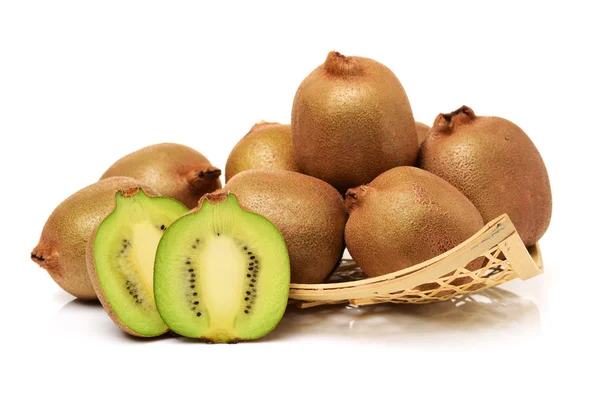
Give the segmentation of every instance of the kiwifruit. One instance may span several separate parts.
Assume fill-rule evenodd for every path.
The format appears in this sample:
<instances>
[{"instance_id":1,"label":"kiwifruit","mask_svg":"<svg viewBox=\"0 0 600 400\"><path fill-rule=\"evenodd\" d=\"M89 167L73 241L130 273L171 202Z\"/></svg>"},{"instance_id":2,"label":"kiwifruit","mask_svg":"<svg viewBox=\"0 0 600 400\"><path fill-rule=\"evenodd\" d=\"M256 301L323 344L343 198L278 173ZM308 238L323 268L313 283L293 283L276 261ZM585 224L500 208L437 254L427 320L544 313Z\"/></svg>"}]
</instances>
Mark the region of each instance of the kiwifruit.
<instances>
[{"instance_id":1,"label":"kiwifruit","mask_svg":"<svg viewBox=\"0 0 600 400\"><path fill-rule=\"evenodd\" d=\"M299 172L299 170L294 157L291 138L291 126L289 125L261 121L253 126L249 132L234 146L228 158L225 171L226 181L228 181L236 174L242 171L250 169L270 169L296 171Z\"/></svg>"},{"instance_id":2,"label":"kiwifruit","mask_svg":"<svg viewBox=\"0 0 600 400\"><path fill-rule=\"evenodd\" d=\"M429 126L423 123L419 122L415 122L418 138L419 145L421 145L425 139L430 128Z\"/></svg>"},{"instance_id":3,"label":"kiwifruit","mask_svg":"<svg viewBox=\"0 0 600 400\"><path fill-rule=\"evenodd\" d=\"M107 313L116 324L127 333L137 336L148 337L158 336L169 330L157 312L153 290L153 277L155 253L160 239L172 222L187 212L188 208L178 201L165 197L151 197L138 187L117 192L114 209L99 225L89 241L86 255L88 271L96 293Z\"/></svg>"},{"instance_id":4,"label":"kiwifruit","mask_svg":"<svg viewBox=\"0 0 600 400\"><path fill-rule=\"evenodd\" d=\"M369 58L344 56L338 52L330 52L324 63L308 75L299 86L294 99L291 118L292 140L295 157L301 172L326 181L343 193L346 189L370 182L381 173L396 166L414 164L418 151L418 138L411 107L403 87L392 71L382 64Z\"/></svg>"},{"instance_id":5,"label":"kiwifruit","mask_svg":"<svg viewBox=\"0 0 600 400\"><path fill-rule=\"evenodd\" d=\"M57 284L63 289L74 296L81 299L96 299L97 297L87 272L86 263L86 249L88 241L99 222L113 210L115 202L115 194L118 190L139 187L140 183L132 178L122 177L113 177L98 182L84 188L69 197L56 207L46 222L38 244L31 253L31 259L47 271ZM152 190L145 187L148 193L157 194Z\"/></svg>"},{"instance_id":6,"label":"kiwifruit","mask_svg":"<svg viewBox=\"0 0 600 400\"><path fill-rule=\"evenodd\" d=\"M347 216L342 197L332 186L316 178L295 172L274 170L249 170L238 174L228 181L223 191L234 193L243 208L266 217L280 230L286 242L290 258L291 268L291 282L296 283L323 283L340 261L344 247L343 232Z\"/></svg>"},{"instance_id":7,"label":"kiwifruit","mask_svg":"<svg viewBox=\"0 0 600 400\"><path fill-rule=\"evenodd\" d=\"M220 177L221 171L212 165L207 158L197 151L184 145L173 143L162 143L145 147L127 155L117 161L102 175L101 179L113 176L128 176L134 178L158 191L162 195L178 200L189 208L194 208L203 194L211 192L221 187Z\"/></svg>"},{"instance_id":8,"label":"kiwifruit","mask_svg":"<svg viewBox=\"0 0 600 400\"><path fill-rule=\"evenodd\" d=\"M552 210L552 197L548 174L540 153L525 132L511 121L497 117L476 116L471 108L464 106L451 113L441 114L435 120L431 131L422 146L417 166L438 175L456 187L467 196L480 212L486 223L505 213L510 217L526 247L535 244L542 236L549 226Z\"/></svg>"},{"instance_id":9,"label":"kiwifruit","mask_svg":"<svg viewBox=\"0 0 600 400\"><path fill-rule=\"evenodd\" d=\"M346 244L350 254L365 273L370 277L379 276L406 268L427 260L447 251L469 238L484 226L483 219L473 204L457 189L447 182L433 174L417 168L407 166L392 169L380 175L369 184L348 190L346 194L346 206L351 211L345 230ZM481 267L482 259L476 259L467 268L473 270Z\"/></svg>"},{"instance_id":10,"label":"kiwifruit","mask_svg":"<svg viewBox=\"0 0 600 400\"><path fill-rule=\"evenodd\" d=\"M277 228L264 217L244 210L240 207L234 194L214 193L203 196L198 207L174 222L161 239L156 254L154 274L154 294L159 313L170 329L183 336L203 339L210 342L233 342L260 338L272 330L280 321L287 305L290 280L290 264L285 242Z\"/></svg>"}]
</instances>

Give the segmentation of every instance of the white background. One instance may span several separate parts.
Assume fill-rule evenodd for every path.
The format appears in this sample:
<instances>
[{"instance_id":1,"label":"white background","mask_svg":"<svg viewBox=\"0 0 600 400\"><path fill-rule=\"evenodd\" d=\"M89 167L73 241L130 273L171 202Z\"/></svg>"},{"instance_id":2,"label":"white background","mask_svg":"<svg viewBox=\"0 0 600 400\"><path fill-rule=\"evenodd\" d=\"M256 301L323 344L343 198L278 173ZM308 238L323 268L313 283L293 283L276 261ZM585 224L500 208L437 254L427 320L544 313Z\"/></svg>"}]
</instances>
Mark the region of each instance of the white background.
<instances>
[{"instance_id":1,"label":"white background","mask_svg":"<svg viewBox=\"0 0 600 400\"><path fill-rule=\"evenodd\" d=\"M599 96L598 21L592 2L442 3L415 1L393 5L377 1L277 4L210 2L47 1L36 3L22 0L0 2L0 113L2 205L0 304L0 398L23 398L30 395L58 398L289 398L408 398L482 398L588 394L597 381L599 264L597 255L598 197ZM551 226L541 243L546 273L529 281L515 281L475 297L475 303L404 307L387 306L348 310L340 307L290 312L274 332L262 341L235 345L208 345L180 339L135 340L118 331L99 305L74 301L28 258L48 215L65 197L96 180L110 164L123 155L149 144L170 141L194 146L222 169L232 146L260 119L289 123L292 100L299 82L333 50L377 59L395 71L408 93L417 120L431 124L436 115L467 104L478 114L504 116L521 126L533 139L547 164L555 200Z\"/></svg>"}]
</instances>

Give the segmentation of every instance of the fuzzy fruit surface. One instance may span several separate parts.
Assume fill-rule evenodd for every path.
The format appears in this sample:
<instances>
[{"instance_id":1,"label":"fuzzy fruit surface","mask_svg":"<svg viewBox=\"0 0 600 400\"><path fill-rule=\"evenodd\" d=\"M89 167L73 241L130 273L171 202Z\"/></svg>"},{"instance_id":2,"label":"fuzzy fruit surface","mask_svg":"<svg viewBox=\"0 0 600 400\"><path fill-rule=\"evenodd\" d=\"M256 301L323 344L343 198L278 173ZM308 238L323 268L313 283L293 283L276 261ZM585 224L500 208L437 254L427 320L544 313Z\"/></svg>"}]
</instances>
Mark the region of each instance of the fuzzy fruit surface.
<instances>
[{"instance_id":1,"label":"fuzzy fruit surface","mask_svg":"<svg viewBox=\"0 0 600 400\"><path fill-rule=\"evenodd\" d=\"M330 184L313 177L292 171L250 170L236 175L226 184L224 191L234 193L243 208L262 215L271 221L281 232L287 244L291 265L291 282L296 283L323 283L340 261L344 247L343 233L347 215L341 195Z\"/></svg>"},{"instance_id":2,"label":"fuzzy fruit surface","mask_svg":"<svg viewBox=\"0 0 600 400\"><path fill-rule=\"evenodd\" d=\"M291 126L288 124L262 122L254 125L250 131L234 146L228 158L226 165L226 181L228 181L235 175L240 172L251 169L265 169L284 170L300 172L293 153L291 133Z\"/></svg>"},{"instance_id":3,"label":"fuzzy fruit surface","mask_svg":"<svg viewBox=\"0 0 600 400\"><path fill-rule=\"evenodd\" d=\"M406 166L394 168L382 174L369 184L349 190L346 195L346 205L351 211L345 230L346 244L351 255L357 263L369 277L379 276L412 266L446 252L470 237L484 226L483 219L473 204L457 189L442 179L429 172L413 167ZM468 268L475 269L481 267L481 260L477 260Z\"/></svg>"},{"instance_id":4,"label":"fuzzy fruit surface","mask_svg":"<svg viewBox=\"0 0 600 400\"><path fill-rule=\"evenodd\" d=\"M441 177L456 187L470 199L480 212L486 223L505 213L509 216L526 246L534 245L543 235L549 226L552 210L552 197L549 179L545 165L540 154L534 144L522 129L510 121L498 117L476 116L471 108L464 106L451 113L441 114L437 117L427 138L421 146L418 166Z\"/></svg>"},{"instance_id":5,"label":"fuzzy fruit surface","mask_svg":"<svg viewBox=\"0 0 600 400\"><path fill-rule=\"evenodd\" d=\"M295 157L301 171L307 174L326 181L343 193L349 188L368 183L381 173L394 167L402 165L414 165L418 151L418 139L411 107L403 86L391 70L379 62L364 57L347 57L332 51L324 63L308 75L299 86L294 99L292 111L292 140Z\"/></svg>"},{"instance_id":6,"label":"fuzzy fruit surface","mask_svg":"<svg viewBox=\"0 0 600 400\"><path fill-rule=\"evenodd\" d=\"M131 177L153 188L163 195L179 201L189 208L195 207L202 195L221 188L220 176L221 172L218 168L214 167L207 158L197 151L184 145L173 143L162 143L145 147L123 157L117 161L102 175L101 179L114 176L124 176Z\"/></svg>"},{"instance_id":7,"label":"fuzzy fruit surface","mask_svg":"<svg viewBox=\"0 0 600 400\"><path fill-rule=\"evenodd\" d=\"M424 141L428 133L431 128L427 125L423 123L419 122L415 122L418 137L419 145L421 145Z\"/></svg>"},{"instance_id":8,"label":"fuzzy fruit surface","mask_svg":"<svg viewBox=\"0 0 600 400\"><path fill-rule=\"evenodd\" d=\"M125 177L112 177L87 186L69 197L56 207L45 224L38 244L31 253L31 259L47 271L55 282L63 289L75 297L82 299L96 299L97 297L87 272L86 261L86 250L89 239L102 219L114 209L115 203L115 193L120 190L135 188L143 186L148 193L157 194L134 179Z\"/></svg>"}]
</instances>

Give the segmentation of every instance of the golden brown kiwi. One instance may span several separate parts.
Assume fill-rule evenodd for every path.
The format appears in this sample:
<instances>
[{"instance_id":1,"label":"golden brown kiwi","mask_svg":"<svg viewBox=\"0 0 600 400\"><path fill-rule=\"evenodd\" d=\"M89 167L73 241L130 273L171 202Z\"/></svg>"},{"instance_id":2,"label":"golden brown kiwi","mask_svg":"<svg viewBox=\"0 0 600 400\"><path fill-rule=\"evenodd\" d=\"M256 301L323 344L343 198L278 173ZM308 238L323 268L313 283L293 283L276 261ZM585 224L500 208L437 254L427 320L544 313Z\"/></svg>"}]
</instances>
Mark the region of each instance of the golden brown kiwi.
<instances>
[{"instance_id":1,"label":"golden brown kiwi","mask_svg":"<svg viewBox=\"0 0 600 400\"><path fill-rule=\"evenodd\" d=\"M476 116L471 108L464 106L451 113L441 114L436 118L432 129L422 146L417 166L438 175L456 187L470 199L480 212L486 223L504 213L508 214L526 246L534 245L542 236L549 226L552 209L552 200L550 184L546 168L539 152L533 143L523 130L510 121L497 117Z\"/></svg>"},{"instance_id":2,"label":"golden brown kiwi","mask_svg":"<svg viewBox=\"0 0 600 400\"><path fill-rule=\"evenodd\" d=\"M340 261L344 247L344 226L347 219L347 214L342 197L332 186L316 178L292 171L272 170L247 170L236 175L228 182L223 190L235 194L242 208L265 217L279 229L285 240L290 258L291 283L323 283Z\"/></svg>"},{"instance_id":3,"label":"golden brown kiwi","mask_svg":"<svg viewBox=\"0 0 600 400\"><path fill-rule=\"evenodd\" d=\"M222 171L212 165L209 160L196 150L180 144L172 143L162 143L145 147L127 155L117 161L102 175L101 179L114 176L126 176L134 178L158 191L161 195L178 200L189 208L196 207L201 196L221 188L220 176Z\"/></svg>"},{"instance_id":4,"label":"golden brown kiwi","mask_svg":"<svg viewBox=\"0 0 600 400\"><path fill-rule=\"evenodd\" d=\"M294 153L299 167L302 172L326 181L343 193L346 189L370 182L379 174L391 168L402 165L414 165L418 151L418 139L412 110L403 86L391 70L382 64L369 58L345 56L337 52L330 52L324 63L309 74L299 86L293 103L291 128Z\"/></svg>"},{"instance_id":5,"label":"golden brown kiwi","mask_svg":"<svg viewBox=\"0 0 600 400\"><path fill-rule=\"evenodd\" d=\"M286 170L299 172L293 153L291 134L291 126L288 124L281 124L261 121L253 126L249 132L235 145L230 154L227 161L225 171L226 181L228 181L236 174L242 171L250 169L267 169Z\"/></svg>"},{"instance_id":6,"label":"golden brown kiwi","mask_svg":"<svg viewBox=\"0 0 600 400\"><path fill-rule=\"evenodd\" d=\"M369 184L348 190L346 194L346 204L350 214L345 230L345 240L349 252L360 267L370 277L379 276L406 268L427 260L447 251L469 238L484 226L483 219L473 204L457 189L442 179L426 171L413 167L406 166L392 169L380 175ZM469 264L468 269L473 270L481 267L482 259L476 259Z\"/></svg>"},{"instance_id":7,"label":"golden brown kiwi","mask_svg":"<svg viewBox=\"0 0 600 400\"><path fill-rule=\"evenodd\" d=\"M415 122L418 137L419 145L421 145L425 139L430 129L431 128L427 125L423 123L419 122Z\"/></svg>"},{"instance_id":8,"label":"golden brown kiwi","mask_svg":"<svg viewBox=\"0 0 600 400\"><path fill-rule=\"evenodd\" d=\"M86 251L88 240L102 219L114 209L116 192L140 186L139 182L131 178L123 177L112 177L98 182L84 188L69 197L56 207L46 222L38 244L31 253L31 259L48 272L54 281L63 289L74 296L81 299L96 299L97 297L87 272L86 259ZM143 186L148 193L157 194L152 189Z\"/></svg>"}]
</instances>

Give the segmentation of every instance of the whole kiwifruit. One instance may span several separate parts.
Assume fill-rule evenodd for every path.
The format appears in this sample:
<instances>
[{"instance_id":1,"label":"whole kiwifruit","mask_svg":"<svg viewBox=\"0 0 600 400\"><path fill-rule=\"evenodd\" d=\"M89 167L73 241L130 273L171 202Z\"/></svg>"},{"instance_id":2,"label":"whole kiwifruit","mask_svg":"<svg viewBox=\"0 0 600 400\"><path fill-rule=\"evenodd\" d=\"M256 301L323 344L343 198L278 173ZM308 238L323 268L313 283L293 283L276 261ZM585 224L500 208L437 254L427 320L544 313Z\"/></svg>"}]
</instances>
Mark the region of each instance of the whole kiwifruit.
<instances>
[{"instance_id":1,"label":"whole kiwifruit","mask_svg":"<svg viewBox=\"0 0 600 400\"><path fill-rule=\"evenodd\" d=\"M411 107L403 86L391 70L382 64L369 58L345 56L337 52L330 52L324 63L308 75L300 85L294 98L291 124L293 149L298 166L302 172L326 181L343 193L346 189L368 183L381 173L396 166L414 164L418 151L418 138Z\"/></svg>"},{"instance_id":2,"label":"whole kiwifruit","mask_svg":"<svg viewBox=\"0 0 600 400\"><path fill-rule=\"evenodd\" d=\"M290 258L291 272L291 283L323 283L340 261L344 247L344 227L347 217L342 197L332 186L316 178L296 172L277 170L247 170L236 175L227 183L223 190L235 194L242 208L264 216L280 230L286 242Z\"/></svg>"},{"instance_id":3,"label":"whole kiwifruit","mask_svg":"<svg viewBox=\"0 0 600 400\"><path fill-rule=\"evenodd\" d=\"M511 121L497 117L476 116L471 108L464 106L451 113L441 114L437 117L427 138L421 147L419 160L417 166L438 175L456 187L467 196L479 211L486 223L505 213L510 217L526 247L535 244L542 236L549 226L552 209L552 198L548 174L540 153L525 132Z\"/></svg>"},{"instance_id":4,"label":"whole kiwifruit","mask_svg":"<svg viewBox=\"0 0 600 400\"><path fill-rule=\"evenodd\" d=\"M392 169L380 175L369 184L348 190L346 194L346 205L350 213L345 229L345 239L349 253L365 273L370 277L380 276L412 266L444 253L469 238L484 226L483 219L473 204L457 189L447 182L433 174L414 167L407 166ZM482 259L475 259L466 268L473 270L481 267Z\"/></svg>"},{"instance_id":5,"label":"whole kiwifruit","mask_svg":"<svg viewBox=\"0 0 600 400\"><path fill-rule=\"evenodd\" d=\"M189 209L196 206L200 197L205 194L221 188L220 176L221 172L218 168L214 167L207 158L197 151L184 145L173 143L162 143L145 147L127 155L117 161L102 175L101 179L114 176L126 176L134 178L158 191L161 195L175 199L185 204Z\"/></svg>"},{"instance_id":6,"label":"whole kiwifruit","mask_svg":"<svg viewBox=\"0 0 600 400\"><path fill-rule=\"evenodd\" d=\"M430 129L431 128L427 125L423 123L419 122L415 122L418 138L419 145L421 145L425 139Z\"/></svg>"},{"instance_id":7,"label":"whole kiwifruit","mask_svg":"<svg viewBox=\"0 0 600 400\"><path fill-rule=\"evenodd\" d=\"M141 186L139 182L131 178L125 177L113 177L102 180L84 188L69 197L56 207L45 224L38 244L31 253L31 259L47 271L57 284L63 289L74 296L83 299L96 299L97 297L89 277L86 265L86 251L88 240L102 219L114 209L115 203L115 195L117 191ZM148 193L157 194L152 189L143 186Z\"/></svg>"},{"instance_id":8,"label":"whole kiwifruit","mask_svg":"<svg viewBox=\"0 0 600 400\"><path fill-rule=\"evenodd\" d=\"M267 169L286 170L299 172L293 153L291 134L291 126L287 124L272 123L263 121L254 125L248 133L235 145L230 154L227 161L225 171L226 182L228 181L236 174L242 171L250 169Z\"/></svg>"}]
</instances>

